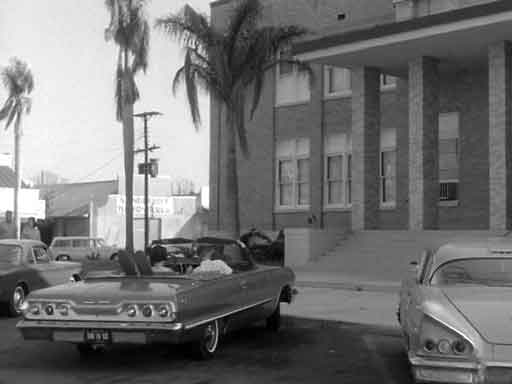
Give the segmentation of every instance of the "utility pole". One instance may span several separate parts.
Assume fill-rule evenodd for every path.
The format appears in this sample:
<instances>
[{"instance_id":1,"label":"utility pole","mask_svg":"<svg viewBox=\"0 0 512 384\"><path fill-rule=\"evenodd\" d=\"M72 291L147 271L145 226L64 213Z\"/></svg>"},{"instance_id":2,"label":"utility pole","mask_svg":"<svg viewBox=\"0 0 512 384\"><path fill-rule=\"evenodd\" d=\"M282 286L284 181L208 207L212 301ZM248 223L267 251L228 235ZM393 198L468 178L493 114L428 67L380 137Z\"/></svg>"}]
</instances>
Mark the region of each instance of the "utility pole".
<instances>
[{"instance_id":1,"label":"utility pole","mask_svg":"<svg viewBox=\"0 0 512 384\"><path fill-rule=\"evenodd\" d=\"M162 113L154 111L146 112L135 114L133 115L136 117L142 118L144 122L144 149L140 149L133 151L136 153L144 152L144 162L143 166L144 174L144 252L146 252L149 244L149 213L148 190L148 180L150 164L148 157L148 153L160 148L160 147L154 145L149 148L148 139L148 121L151 117L156 116L162 115Z\"/></svg>"}]
</instances>

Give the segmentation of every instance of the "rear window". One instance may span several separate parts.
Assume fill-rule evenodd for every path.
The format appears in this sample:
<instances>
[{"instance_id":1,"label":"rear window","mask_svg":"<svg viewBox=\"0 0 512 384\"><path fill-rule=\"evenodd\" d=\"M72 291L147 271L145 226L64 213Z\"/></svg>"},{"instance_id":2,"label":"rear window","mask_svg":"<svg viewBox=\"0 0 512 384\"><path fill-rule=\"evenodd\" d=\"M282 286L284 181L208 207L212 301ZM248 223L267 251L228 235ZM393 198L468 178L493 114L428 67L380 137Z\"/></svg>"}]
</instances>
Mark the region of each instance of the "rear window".
<instances>
[{"instance_id":1,"label":"rear window","mask_svg":"<svg viewBox=\"0 0 512 384\"><path fill-rule=\"evenodd\" d=\"M473 259L463 259L451 261L440 266L434 273L431 280L431 285L437 285L446 286L467 284L474 285L499 286L512 286L512 258L478 258Z\"/></svg>"},{"instance_id":2,"label":"rear window","mask_svg":"<svg viewBox=\"0 0 512 384\"><path fill-rule=\"evenodd\" d=\"M70 247L71 241L69 240L58 239L53 242L53 247Z\"/></svg>"},{"instance_id":3,"label":"rear window","mask_svg":"<svg viewBox=\"0 0 512 384\"><path fill-rule=\"evenodd\" d=\"M22 249L20 246L14 245L1 244L0 247L0 262L3 263L13 264L15 265L20 263L22 253Z\"/></svg>"}]
</instances>

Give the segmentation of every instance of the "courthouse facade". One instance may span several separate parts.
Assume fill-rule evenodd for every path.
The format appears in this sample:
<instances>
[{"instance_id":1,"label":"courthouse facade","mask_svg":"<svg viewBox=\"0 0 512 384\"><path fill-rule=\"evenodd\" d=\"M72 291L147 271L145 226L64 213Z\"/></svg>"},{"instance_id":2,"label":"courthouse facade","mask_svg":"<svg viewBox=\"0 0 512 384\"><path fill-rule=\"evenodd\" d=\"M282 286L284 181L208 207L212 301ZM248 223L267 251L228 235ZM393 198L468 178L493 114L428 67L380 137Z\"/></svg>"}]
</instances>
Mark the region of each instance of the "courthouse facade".
<instances>
[{"instance_id":1,"label":"courthouse facade","mask_svg":"<svg viewBox=\"0 0 512 384\"><path fill-rule=\"evenodd\" d=\"M512 225L512 0L263 0L263 23L303 25L311 32L306 39L295 43L287 53L312 64L313 82L295 67L284 65L269 73L261 103L252 121L247 124L250 156L239 160L240 211L242 229L254 226L266 230L275 230L284 227L299 227L332 230L390 229L413 230L442 229L477 229L508 230ZM223 211L226 196L222 173L225 168L225 128L216 102L211 100L210 229L222 230L227 224ZM212 22L220 27L235 1L218 0L211 5Z\"/></svg>"}]
</instances>

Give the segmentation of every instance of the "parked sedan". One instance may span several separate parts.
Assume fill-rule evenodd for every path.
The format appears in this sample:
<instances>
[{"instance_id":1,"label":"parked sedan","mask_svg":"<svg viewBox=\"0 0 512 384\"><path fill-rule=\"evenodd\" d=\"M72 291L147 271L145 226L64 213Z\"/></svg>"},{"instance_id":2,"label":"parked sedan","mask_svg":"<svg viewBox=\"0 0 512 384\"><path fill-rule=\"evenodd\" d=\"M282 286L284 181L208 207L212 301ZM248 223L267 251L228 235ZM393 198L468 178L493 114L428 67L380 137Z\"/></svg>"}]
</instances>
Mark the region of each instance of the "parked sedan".
<instances>
[{"instance_id":1,"label":"parked sedan","mask_svg":"<svg viewBox=\"0 0 512 384\"><path fill-rule=\"evenodd\" d=\"M507 238L478 242L455 243L442 246L435 252L426 251L418 264L413 266L410 277L404 280L400 293L398 316L403 332L405 344L414 377L417 382L484 383L512 383L512 310L509 304L512 300L512 241Z\"/></svg>"},{"instance_id":2,"label":"parked sedan","mask_svg":"<svg viewBox=\"0 0 512 384\"><path fill-rule=\"evenodd\" d=\"M157 269L151 267L145 254L141 252L130 257L123 251L119 253L119 262L124 272L118 274L110 273L98 273L86 276L84 281L40 290L29 295L24 306L24 318L17 325L25 339L39 339L74 343L84 357L113 344L137 343L141 344L152 343L191 344L199 358L211 358L217 350L221 335L229 331L260 320L266 321L267 327L272 330L278 330L280 323L280 302L291 303L294 293L294 274L289 268L261 266L254 263L246 246L238 241L213 238L203 238L195 241L192 247L202 260L197 267L192 262L186 272L169 264L173 259L167 260L167 267L161 266Z\"/></svg>"},{"instance_id":3,"label":"parked sedan","mask_svg":"<svg viewBox=\"0 0 512 384\"><path fill-rule=\"evenodd\" d=\"M50 248L55 256L56 260L67 261L76 261L104 259L116 260L118 253L117 247L107 245L103 238L95 238L79 236L67 237L55 237L52 241Z\"/></svg>"},{"instance_id":4,"label":"parked sedan","mask_svg":"<svg viewBox=\"0 0 512 384\"><path fill-rule=\"evenodd\" d=\"M45 244L39 241L33 240L0 240L0 302L7 306L7 311L10 316L16 316L21 314L21 306L27 294L34 290L68 282L70 278L79 273L81 269L80 265L76 263L67 262L57 262L53 261Z\"/></svg>"}]
</instances>

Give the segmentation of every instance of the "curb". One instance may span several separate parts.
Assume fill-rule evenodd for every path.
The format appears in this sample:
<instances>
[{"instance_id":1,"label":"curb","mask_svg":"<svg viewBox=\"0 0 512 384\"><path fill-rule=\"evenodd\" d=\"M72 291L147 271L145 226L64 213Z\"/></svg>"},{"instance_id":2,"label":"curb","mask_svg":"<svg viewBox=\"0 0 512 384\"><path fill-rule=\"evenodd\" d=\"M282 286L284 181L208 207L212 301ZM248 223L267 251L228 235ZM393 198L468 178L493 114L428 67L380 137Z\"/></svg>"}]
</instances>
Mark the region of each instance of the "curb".
<instances>
[{"instance_id":1,"label":"curb","mask_svg":"<svg viewBox=\"0 0 512 384\"><path fill-rule=\"evenodd\" d=\"M313 281L300 280L296 281L296 287L320 288L324 288L355 291L379 292L394 293L398 293L400 289L400 284L391 282L379 282L363 281L359 282L349 281Z\"/></svg>"}]
</instances>

